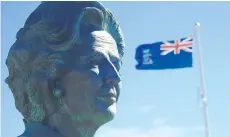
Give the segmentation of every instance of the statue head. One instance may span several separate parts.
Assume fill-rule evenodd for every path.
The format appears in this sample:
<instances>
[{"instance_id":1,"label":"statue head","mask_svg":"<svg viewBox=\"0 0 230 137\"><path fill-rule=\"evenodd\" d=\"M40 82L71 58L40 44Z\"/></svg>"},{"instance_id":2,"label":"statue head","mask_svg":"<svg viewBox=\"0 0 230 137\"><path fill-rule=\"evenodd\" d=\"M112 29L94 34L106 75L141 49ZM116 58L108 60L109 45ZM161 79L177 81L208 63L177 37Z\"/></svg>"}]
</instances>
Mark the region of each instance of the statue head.
<instances>
[{"instance_id":1,"label":"statue head","mask_svg":"<svg viewBox=\"0 0 230 137\"><path fill-rule=\"evenodd\" d=\"M9 76L5 79L14 96L16 108L23 115L25 123L38 123L47 124L51 123L55 126L54 122L63 119L62 123L69 120L76 123L97 125L98 127L112 120L116 113L116 105L120 91L121 77L119 73L121 63L121 59L123 55L123 47L119 47L112 36L108 32L103 29L103 24L105 23L104 14L101 10L92 6L84 6L76 8L79 4L67 3L61 3L44 2L31 14L25 23L24 27L19 30L17 34L17 39L10 49L6 62L9 72Z\"/></svg>"}]
</instances>

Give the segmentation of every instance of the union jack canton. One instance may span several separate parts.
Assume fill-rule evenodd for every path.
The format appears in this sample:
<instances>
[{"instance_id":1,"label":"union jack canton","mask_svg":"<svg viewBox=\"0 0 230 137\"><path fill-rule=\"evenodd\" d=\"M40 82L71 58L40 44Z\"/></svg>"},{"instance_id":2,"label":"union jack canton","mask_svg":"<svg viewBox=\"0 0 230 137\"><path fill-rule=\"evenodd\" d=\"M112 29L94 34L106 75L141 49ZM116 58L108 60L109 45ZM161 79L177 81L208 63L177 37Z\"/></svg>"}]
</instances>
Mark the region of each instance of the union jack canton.
<instances>
[{"instance_id":1,"label":"union jack canton","mask_svg":"<svg viewBox=\"0 0 230 137\"><path fill-rule=\"evenodd\" d=\"M137 47L136 52L135 58L137 62L136 69L141 70L149 70L151 69L156 70L169 69L188 68L193 66L192 55L193 38L191 37L186 37L175 40L169 40L165 42L161 41L156 42L147 44L143 44Z\"/></svg>"},{"instance_id":2,"label":"union jack canton","mask_svg":"<svg viewBox=\"0 0 230 137\"><path fill-rule=\"evenodd\" d=\"M180 50L182 50L186 52L192 52L192 49L191 48L193 44L192 41L193 40L192 37L188 37L184 39L178 39L173 42L174 43L168 42L167 41L162 43L165 43L160 45L160 50L163 50L163 52L161 52L161 55L166 55L171 52L174 51L174 54L180 54Z\"/></svg>"}]
</instances>

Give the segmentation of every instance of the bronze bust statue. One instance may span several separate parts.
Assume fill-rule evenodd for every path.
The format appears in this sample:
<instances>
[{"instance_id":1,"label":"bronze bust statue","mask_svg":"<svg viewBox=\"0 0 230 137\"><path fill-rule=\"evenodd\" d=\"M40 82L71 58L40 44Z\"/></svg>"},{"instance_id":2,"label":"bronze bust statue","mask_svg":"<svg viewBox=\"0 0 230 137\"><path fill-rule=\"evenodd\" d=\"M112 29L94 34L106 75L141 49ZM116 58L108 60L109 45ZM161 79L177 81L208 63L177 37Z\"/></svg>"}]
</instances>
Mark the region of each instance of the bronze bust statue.
<instances>
[{"instance_id":1,"label":"bronze bust statue","mask_svg":"<svg viewBox=\"0 0 230 137\"><path fill-rule=\"evenodd\" d=\"M20 29L16 35L17 39L10 49L6 62L9 72L9 76L5 79L14 96L16 108L24 116L25 129L24 133L18 137L93 137L99 127L113 119L116 113L116 105L120 92L121 81L120 70L125 45L123 35L119 24L112 13L99 2L92 1L60 2L42 2L31 14L26 21L24 26Z\"/></svg>"}]
</instances>

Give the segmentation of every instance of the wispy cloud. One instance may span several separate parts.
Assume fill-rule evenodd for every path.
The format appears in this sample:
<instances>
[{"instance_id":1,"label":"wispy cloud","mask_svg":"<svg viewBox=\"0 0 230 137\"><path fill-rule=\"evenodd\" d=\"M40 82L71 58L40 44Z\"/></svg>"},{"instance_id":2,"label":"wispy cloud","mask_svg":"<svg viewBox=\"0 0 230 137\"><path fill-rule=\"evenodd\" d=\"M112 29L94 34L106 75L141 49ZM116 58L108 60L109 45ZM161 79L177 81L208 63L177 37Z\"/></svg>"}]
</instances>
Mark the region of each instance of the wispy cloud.
<instances>
[{"instance_id":1,"label":"wispy cloud","mask_svg":"<svg viewBox=\"0 0 230 137\"><path fill-rule=\"evenodd\" d=\"M122 128L124 129L116 128L103 128L97 132L96 137L202 137L203 135L203 130L200 126L186 127L179 127L177 126L163 125L162 124L158 126L153 126L152 128L148 129L143 129L138 127Z\"/></svg>"}]
</instances>

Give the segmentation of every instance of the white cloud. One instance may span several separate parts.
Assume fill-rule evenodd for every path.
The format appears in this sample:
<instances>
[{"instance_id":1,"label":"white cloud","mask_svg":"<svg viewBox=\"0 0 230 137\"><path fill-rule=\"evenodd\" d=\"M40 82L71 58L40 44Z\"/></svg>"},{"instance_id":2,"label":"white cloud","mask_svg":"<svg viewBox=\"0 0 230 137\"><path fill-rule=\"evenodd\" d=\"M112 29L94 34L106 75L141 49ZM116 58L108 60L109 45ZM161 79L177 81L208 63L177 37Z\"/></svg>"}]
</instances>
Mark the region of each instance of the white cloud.
<instances>
[{"instance_id":1,"label":"white cloud","mask_svg":"<svg viewBox=\"0 0 230 137\"><path fill-rule=\"evenodd\" d=\"M168 125L160 125L162 126L154 127L153 127L149 129L134 128L136 127L130 128L125 128L121 129L117 128L103 128L100 130L98 132L95 137L202 137L203 133L203 132L202 128L198 126L196 127L176 127Z\"/></svg>"}]
</instances>

